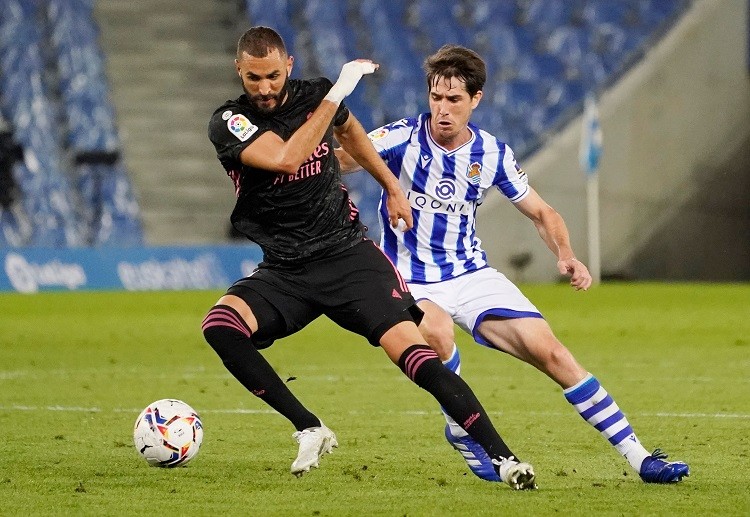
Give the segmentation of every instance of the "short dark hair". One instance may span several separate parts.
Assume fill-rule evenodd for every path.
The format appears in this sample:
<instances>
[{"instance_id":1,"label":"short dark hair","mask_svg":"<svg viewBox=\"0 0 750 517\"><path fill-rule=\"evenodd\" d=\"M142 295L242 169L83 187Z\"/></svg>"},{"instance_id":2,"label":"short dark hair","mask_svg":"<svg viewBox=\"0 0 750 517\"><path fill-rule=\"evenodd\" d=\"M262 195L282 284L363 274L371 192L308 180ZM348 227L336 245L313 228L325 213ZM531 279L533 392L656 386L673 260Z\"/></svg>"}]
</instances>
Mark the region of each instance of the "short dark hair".
<instances>
[{"instance_id":1,"label":"short dark hair","mask_svg":"<svg viewBox=\"0 0 750 517\"><path fill-rule=\"evenodd\" d=\"M450 79L455 77L465 82L467 91L472 98L483 87L486 81L486 65L482 58L474 51L463 46L447 44L443 46L436 52L425 59L423 66L426 73L428 88L432 87L438 79Z\"/></svg>"},{"instance_id":2,"label":"short dark hair","mask_svg":"<svg viewBox=\"0 0 750 517\"><path fill-rule=\"evenodd\" d=\"M287 56L285 43L282 38L276 31L271 28L263 26L254 26L246 31L240 38L237 45L237 60L241 59L244 52L254 57L264 57L277 48L282 56Z\"/></svg>"}]
</instances>

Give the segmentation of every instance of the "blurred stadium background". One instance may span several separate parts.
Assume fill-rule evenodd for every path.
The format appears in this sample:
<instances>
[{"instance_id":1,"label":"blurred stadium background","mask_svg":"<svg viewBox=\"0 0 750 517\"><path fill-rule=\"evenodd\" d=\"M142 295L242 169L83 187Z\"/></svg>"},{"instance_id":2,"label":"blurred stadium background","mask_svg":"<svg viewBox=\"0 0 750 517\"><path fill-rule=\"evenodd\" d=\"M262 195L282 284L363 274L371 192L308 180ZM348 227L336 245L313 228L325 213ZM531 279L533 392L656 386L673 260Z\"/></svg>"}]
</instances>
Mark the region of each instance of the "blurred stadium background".
<instances>
[{"instance_id":1,"label":"blurred stadium background","mask_svg":"<svg viewBox=\"0 0 750 517\"><path fill-rule=\"evenodd\" d=\"M232 184L221 169L206 135L207 120L218 105L241 92L232 64L236 39L248 26L261 24L277 28L297 60L293 77L326 76L335 80L344 61L367 56L382 64L379 73L363 82L346 102L368 130L427 109L421 60L444 43L455 42L477 49L489 64L489 81L473 122L495 133L515 150L534 187L566 218L578 256L587 261L586 185L578 160L584 95L591 92L598 100L604 143L599 172L602 278L664 280L750 281L750 62L747 0L400 0L129 0L0 0L0 252L8 279L0 288L18 288L12 274L54 289L68 285L48 277L71 273L56 252L94 250L96 258L77 255L87 268L106 263L102 257L141 252L141 265L162 247L190 246L198 258L189 258L185 274L199 276L190 260L201 260L200 248L249 252L228 229L228 217L234 202ZM552 258L531 225L497 194L481 207L480 234L494 264L516 281L552 281L557 279ZM377 185L363 173L346 178L368 226L376 228ZM207 284L180 282L171 285L220 287L238 275L219 275ZM205 267L215 267L218 260L202 260Z\"/></svg>"}]
</instances>

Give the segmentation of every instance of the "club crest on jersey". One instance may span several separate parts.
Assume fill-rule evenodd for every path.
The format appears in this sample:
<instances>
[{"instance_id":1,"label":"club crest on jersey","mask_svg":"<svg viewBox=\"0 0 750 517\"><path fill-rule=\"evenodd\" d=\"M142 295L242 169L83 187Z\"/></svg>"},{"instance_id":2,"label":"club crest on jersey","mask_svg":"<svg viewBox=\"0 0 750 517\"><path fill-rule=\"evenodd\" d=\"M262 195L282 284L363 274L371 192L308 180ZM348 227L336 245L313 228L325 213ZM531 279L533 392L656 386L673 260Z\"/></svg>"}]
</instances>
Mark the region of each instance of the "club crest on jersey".
<instances>
[{"instance_id":1,"label":"club crest on jersey","mask_svg":"<svg viewBox=\"0 0 750 517\"><path fill-rule=\"evenodd\" d=\"M481 178L481 171L482 165L478 162L473 162L468 166L466 175L470 182L474 185L479 185Z\"/></svg>"},{"instance_id":2,"label":"club crest on jersey","mask_svg":"<svg viewBox=\"0 0 750 517\"><path fill-rule=\"evenodd\" d=\"M227 120L227 126L231 133L243 142L250 138L258 129L258 127L254 125L242 114L236 114Z\"/></svg>"},{"instance_id":3,"label":"club crest on jersey","mask_svg":"<svg viewBox=\"0 0 750 517\"><path fill-rule=\"evenodd\" d=\"M385 127L381 127L381 128L374 130L369 133L368 134L369 140L374 141L384 137L389 133L389 129Z\"/></svg>"}]
</instances>

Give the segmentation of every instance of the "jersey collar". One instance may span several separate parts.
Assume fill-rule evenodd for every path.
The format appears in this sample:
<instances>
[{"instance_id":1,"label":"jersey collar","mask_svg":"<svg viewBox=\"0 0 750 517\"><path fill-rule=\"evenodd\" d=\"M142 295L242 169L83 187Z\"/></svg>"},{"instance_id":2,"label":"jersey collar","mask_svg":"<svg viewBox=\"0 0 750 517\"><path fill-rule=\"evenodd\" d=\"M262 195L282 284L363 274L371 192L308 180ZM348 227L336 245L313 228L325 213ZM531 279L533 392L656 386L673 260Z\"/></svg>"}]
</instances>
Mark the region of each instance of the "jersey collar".
<instances>
[{"instance_id":1,"label":"jersey collar","mask_svg":"<svg viewBox=\"0 0 750 517\"><path fill-rule=\"evenodd\" d=\"M435 141L432 136L429 127L429 122L431 117L432 116L428 113L423 114L422 123L428 139L429 143L437 148L446 155L450 155L456 153L463 148L472 144L476 138L476 133L471 129L470 125L467 125L467 128L470 132L470 136L469 140L460 146L455 149L451 150L446 149Z\"/></svg>"}]
</instances>

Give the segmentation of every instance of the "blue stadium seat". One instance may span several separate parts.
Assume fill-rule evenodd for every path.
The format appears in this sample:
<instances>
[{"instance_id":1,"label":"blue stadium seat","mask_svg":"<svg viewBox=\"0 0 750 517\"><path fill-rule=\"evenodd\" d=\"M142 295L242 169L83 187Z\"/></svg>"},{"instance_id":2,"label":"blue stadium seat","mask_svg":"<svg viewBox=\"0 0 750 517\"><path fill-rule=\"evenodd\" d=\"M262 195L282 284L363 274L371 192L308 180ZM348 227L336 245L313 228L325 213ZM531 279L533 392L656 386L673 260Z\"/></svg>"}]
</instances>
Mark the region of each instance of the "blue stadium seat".
<instances>
[{"instance_id":1,"label":"blue stadium seat","mask_svg":"<svg viewBox=\"0 0 750 517\"><path fill-rule=\"evenodd\" d=\"M572 18L572 14L575 7L575 2L568 0L564 1L556 0L529 0L524 2L520 2L516 17L519 24L533 27L536 32L541 33L548 33L555 28L561 26L570 25Z\"/></svg>"},{"instance_id":2,"label":"blue stadium seat","mask_svg":"<svg viewBox=\"0 0 750 517\"><path fill-rule=\"evenodd\" d=\"M524 51L519 45L511 25L499 25L487 31L478 33L483 35L486 34L486 48L481 49L483 54L488 62L498 69L511 66L517 62L519 54Z\"/></svg>"},{"instance_id":3,"label":"blue stadium seat","mask_svg":"<svg viewBox=\"0 0 750 517\"><path fill-rule=\"evenodd\" d=\"M76 197L62 168L62 153L57 131L59 115L51 99L51 92L46 82L43 33L37 21L37 3L5 0L0 21L0 63L2 70L0 77L0 107L14 128L14 138L24 150L24 163L18 165L18 177L24 211L30 216L32 231L26 244L50 246L74 246L82 243L76 222L74 208L71 203Z\"/></svg>"},{"instance_id":4,"label":"blue stadium seat","mask_svg":"<svg viewBox=\"0 0 750 517\"><path fill-rule=\"evenodd\" d=\"M56 61L59 79L59 88L68 124L68 144L76 152L116 152L120 145L114 119L114 110L110 101L103 54L98 43L98 29L94 21L91 3L85 0L49 0L46 10L51 29L51 41L56 54Z\"/></svg>"},{"instance_id":5,"label":"blue stadium seat","mask_svg":"<svg viewBox=\"0 0 750 517\"><path fill-rule=\"evenodd\" d=\"M452 4L448 2L436 2L432 0L415 0L408 8L407 22L410 28L423 36L429 43L429 48L436 49L447 43L466 45L470 38L466 31L459 26L452 13Z\"/></svg>"},{"instance_id":6,"label":"blue stadium seat","mask_svg":"<svg viewBox=\"0 0 750 517\"><path fill-rule=\"evenodd\" d=\"M495 127L497 120L496 111L492 105L491 98L483 97L480 103L473 113L471 121L473 124L481 128Z\"/></svg>"},{"instance_id":7,"label":"blue stadium seat","mask_svg":"<svg viewBox=\"0 0 750 517\"><path fill-rule=\"evenodd\" d=\"M300 23L312 34L314 62L322 73L334 81L343 63L355 57L371 57L382 64L379 73L359 86L346 102L367 128L427 109L421 60L444 43L460 43L476 48L486 58L490 75L483 101L475 113L475 121L506 138L519 154L534 147L542 134L579 109L585 91L601 89L620 74L665 27L690 5L690 0L625 0L614 2L599 0L462 0L461 4L426 0L244 0L251 23L273 26L281 33L293 55ZM58 246L86 243L109 244L138 241L142 236L134 197L121 163L81 162L76 169L78 184L71 184L64 153L116 154L120 144L96 27L92 16L93 0L0 0L0 111L12 122L18 142L24 147L26 160L15 167L30 225L4 212L0 225L25 243ZM34 229L25 238L22 227ZM84 229L80 221L92 221ZM49 85L52 77L60 83Z\"/></svg>"},{"instance_id":8,"label":"blue stadium seat","mask_svg":"<svg viewBox=\"0 0 750 517\"><path fill-rule=\"evenodd\" d=\"M293 11L287 0L275 0L270 2L266 0L246 0L246 6L250 22L254 25L261 25L271 27L278 31L284 40L287 50L290 55L294 55L296 50L296 31L291 23Z\"/></svg>"},{"instance_id":9,"label":"blue stadium seat","mask_svg":"<svg viewBox=\"0 0 750 517\"><path fill-rule=\"evenodd\" d=\"M15 236L12 244L59 247L92 244L88 236L90 229L86 214L99 209L86 203L85 195L72 180L73 170L67 170L69 162L64 154L118 149L119 145L104 72L103 56L98 46L98 33L91 14L92 4L87 0L38 0L30 1L4 0L0 16L0 108L12 123L15 139L24 150L24 160L16 165L16 174L22 194L19 214L28 214L27 225L23 221L24 217L2 218L3 231ZM116 215L108 218L117 226L116 231L140 224L137 211L128 213L132 220L124 222ZM142 230L128 231L131 241L142 242ZM121 174L121 181L129 188L127 175ZM52 79L59 79L59 85L49 84ZM32 229L24 233L23 227Z\"/></svg>"},{"instance_id":10,"label":"blue stadium seat","mask_svg":"<svg viewBox=\"0 0 750 517\"><path fill-rule=\"evenodd\" d=\"M594 2L587 4L583 11L583 20L592 27L601 24L605 24L624 25L627 21L630 14L634 11L634 7L628 2L616 2Z\"/></svg>"},{"instance_id":11,"label":"blue stadium seat","mask_svg":"<svg viewBox=\"0 0 750 517\"><path fill-rule=\"evenodd\" d=\"M541 78L556 80L564 80L565 76L565 66L555 54L534 54L533 58L536 64L538 76Z\"/></svg>"},{"instance_id":12,"label":"blue stadium seat","mask_svg":"<svg viewBox=\"0 0 750 517\"><path fill-rule=\"evenodd\" d=\"M663 23L667 21L680 11L685 9L689 4L689 0L639 0L636 4L637 14L641 23L649 32L658 29Z\"/></svg>"},{"instance_id":13,"label":"blue stadium seat","mask_svg":"<svg viewBox=\"0 0 750 517\"><path fill-rule=\"evenodd\" d=\"M127 175L121 166L114 166L119 156L120 144L116 126L114 109L110 99L103 54L98 44L98 29L94 20L91 3L86 0L49 0L47 14L52 31L52 41L56 54L61 98L67 119L68 143L76 158L77 189L81 203L78 213L78 223L86 243L94 245L127 245L141 243L143 238L134 195L128 204L113 198L130 191ZM118 189L106 187L111 184L119 185Z\"/></svg>"},{"instance_id":14,"label":"blue stadium seat","mask_svg":"<svg viewBox=\"0 0 750 517\"><path fill-rule=\"evenodd\" d=\"M112 164L97 163L93 164L81 164L77 168L80 196L88 201L86 215L88 233L86 237L87 243L97 246L134 246L143 244L143 230L139 217L139 208L125 168L119 163Z\"/></svg>"},{"instance_id":15,"label":"blue stadium seat","mask_svg":"<svg viewBox=\"0 0 750 517\"><path fill-rule=\"evenodd\" d=\"M524 53L530 53L539 50L537 41L537 37L534 31L528 27L518 25L514 25L513 28L514 34L519 50Z\"/></svg>"},{"instance_id":16,"label":"blue stadium seat","mask_svg":"<svg viewBox=\"0 0 750 517\"><path fill-rule=\"evenodd\" d=\"M316 34L312 41L318 61L321 73L333 81L337 78L343 64L355 58L354 38L347 26L342 22L341 13L344 6L339 0L310 0L306 5L303 11L304 16L309 26L314 27L318 25L327 29Z\"/></svg>"},{"instance_id":17,"label":"blue stadium seat","mask_svg":"<svg viewBox=\"0 0 750 517\"><path fill-rule=\"evenodd\" d=\"M563 26L555 29L547 40L547 51L554 54L568 67L574 67L578 65L582 59L584 55L590 52L590 36L589 32L583 29L569 26Z\"/></svg>"},{"instance_id":18,"label":"blue stadium seat","mask_svg":"<svg viewBox=\"0 0 750 517\"><path fill-rule=\"evenodd\" d=\"M481 15L477 17L476 21L480 26L491 27L499 24L508 25L515 25L518 21L518 9L515 1L501 1L481 0L477 2L479 5L476 12ZM483 16L486 11L487 17Z\"/></svg>"}]
</instances>

